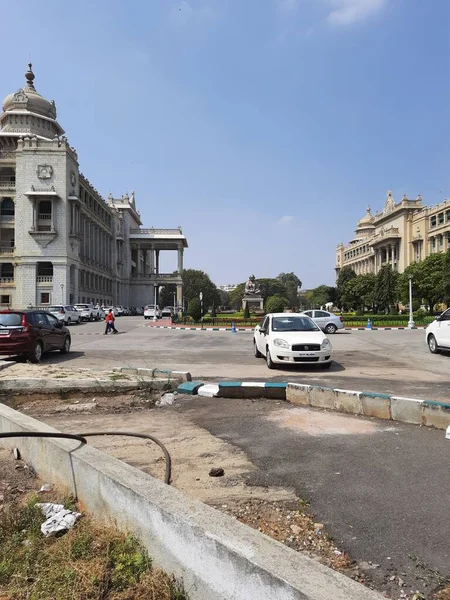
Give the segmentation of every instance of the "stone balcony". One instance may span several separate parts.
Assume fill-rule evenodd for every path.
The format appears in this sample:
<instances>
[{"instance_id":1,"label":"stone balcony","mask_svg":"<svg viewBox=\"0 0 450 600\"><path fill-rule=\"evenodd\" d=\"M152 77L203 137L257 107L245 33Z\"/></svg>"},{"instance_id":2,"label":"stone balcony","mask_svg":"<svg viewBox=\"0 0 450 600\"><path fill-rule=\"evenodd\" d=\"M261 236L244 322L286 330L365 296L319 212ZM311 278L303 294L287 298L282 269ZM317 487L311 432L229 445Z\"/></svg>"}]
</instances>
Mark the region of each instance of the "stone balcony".
<instances>
[{"instance_id":1,"label":"stone balcony","mask_svg":"<svg viewBox=\"0 0 450 600\"><path fill-rule=\"evenodd\" d=\"M16 187L15 181L7 180L0 179L0 193L6 193L10 192L14 194Z\"/></svg>"},{"instance_id":2,"label":"stone balcony","mask_svg":"<svg viewBox=\"0 0 450 600\"><path fill-rule=\"evenodd\" d=\"M182 278L180 274L169 273L149 274L140 273L136 273L131 276L131 281L135 283L146 283L155 285L174 284L178 284L178 285L182 283Z\"/></svg>"},{"instance_id":3,"label":"stone balcony","mask_svg":"<svg viewBox=\"0 0 450 600\"><path fill-rule=\"evenodd\" d=\"M14 255L15 251L15 247L7 246L0 246L0 256L10 256Z\"/></svg>"}]
</instances>

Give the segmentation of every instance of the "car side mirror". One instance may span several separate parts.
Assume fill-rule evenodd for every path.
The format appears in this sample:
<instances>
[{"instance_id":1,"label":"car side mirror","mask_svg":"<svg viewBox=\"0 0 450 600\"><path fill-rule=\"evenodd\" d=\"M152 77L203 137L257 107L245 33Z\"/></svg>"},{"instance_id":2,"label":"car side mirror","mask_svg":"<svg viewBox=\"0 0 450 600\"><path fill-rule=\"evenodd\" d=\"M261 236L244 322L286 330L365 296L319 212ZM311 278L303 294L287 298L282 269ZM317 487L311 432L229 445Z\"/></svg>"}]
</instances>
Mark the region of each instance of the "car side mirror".
<instances>
[{"instance_id":1,"label":"car side mirror","mask_svg":"<svg viewBox=\"0 0 450 600\"><path fill-rule=\"evenodd\" d=\"M267 329L261 328L260 329L260 333L265 334L267 333Z\"/></svg>"},{"instance_id":2,"label":"car side mirror","mask_svg":"<svg viewBox=\"0 0 450 600\"><path fill-rule=\"evenodd\" d=\"M441 316L437 316L436 318L435 316L435 321L442 321L442 317Z\"/></svg>"},{"instance_id":3,"label":"car side mirror","mask_svg":"<svg viewBox=\"0 0 450 600\"><path fill-rule=\"evenodd\" d=\"M63 323L58 321L59 322L55 323L55 328L61 328L63 327Z\"/></svg>"}]
</instances>

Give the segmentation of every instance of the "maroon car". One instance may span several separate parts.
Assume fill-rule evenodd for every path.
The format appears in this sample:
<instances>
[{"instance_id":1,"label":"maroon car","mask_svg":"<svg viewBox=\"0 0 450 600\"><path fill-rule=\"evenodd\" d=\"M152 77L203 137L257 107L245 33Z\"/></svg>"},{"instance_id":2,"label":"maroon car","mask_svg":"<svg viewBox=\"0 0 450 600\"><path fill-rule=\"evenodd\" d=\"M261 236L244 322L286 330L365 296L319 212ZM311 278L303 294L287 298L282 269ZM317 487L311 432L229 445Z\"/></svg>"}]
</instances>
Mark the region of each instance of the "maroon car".
<instances>
[{"instance_id":1,"label":"maroon car","mask_svg":"<svg viewBox=\"0 0 450 600\"><path fill-rule=\"evenodd\" d=\"M19 355L26 356L31 362L39 362L44 353L53 350L58 350L64 354L70 352L71 338L69 330L54 316L43 310L9 310L0 312L0 355Z\"/></svg>"}]
</instances>

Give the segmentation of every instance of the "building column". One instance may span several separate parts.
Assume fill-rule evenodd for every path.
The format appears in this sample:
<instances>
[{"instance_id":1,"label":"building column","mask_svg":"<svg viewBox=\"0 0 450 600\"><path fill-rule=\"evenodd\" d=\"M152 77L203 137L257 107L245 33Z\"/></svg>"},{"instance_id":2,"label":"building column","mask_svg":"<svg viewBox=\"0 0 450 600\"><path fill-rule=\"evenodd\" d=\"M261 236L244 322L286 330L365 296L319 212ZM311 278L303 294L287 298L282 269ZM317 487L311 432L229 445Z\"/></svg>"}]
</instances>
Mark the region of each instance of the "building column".
<instances>
[{"instance_id":1,"label":"building column","mask_svg":"<svg viewBox=\"0 0 450 600\"><path fill-rule=\"evenodd\" d=\"M74 303L78 303L79 301L79 267L75 265L74 274Z\"/></svg>"},{"instance_id":2,"label":"building column","mask_svg":"<svg viewBox=\"0 0 450 600\"><path fill-rule=\"evenodd\" d=\"M156 257L156 274L159 274L159 265L160 251L159 249L155 251Z\"/></svg>"},{"instance_id":3,"label":"building column","mask_svg":"<svg viewBox=\"0 0 450 600\"><path fill-rule=\"evenodd\" d=\"M182 311L184 307L183 306L183 285L181 284L177 284L177 291L176 298L178 309Z\"/></svg>"},{"instance_id":4,"label":"building column","mask_svg":"<svg viewBox=\"0 0 450 600\"><path fill-rule=\"evenodd\" d=\"M178 271L180 275L182 274L183 270L183 255L184 251L183 247L179 247L178 250Z\"/></svg>"},{"instance_id":5,"label":"building column","mask_svg":"<svg viewBox=\"0 0 450 600\"><path fill-rule=\"evenodd\" d=\"M152 246L148 251L149 255L149 268L150 274L152 277L155 273L155 263L154 258L155 258L154 254L154 250Z\"/></svg>"},{"instance_id":6,"label":"building column","mask_svg":"<svg viewBox=\"0 0 450 600\"><path fill-rule=\"evenodd\" d=\"M136 252L136 270L138 275L142 274L141 273L141 250L139 246Z\"/></svg>"},{"instance_id":7,"label":"building column","mask_svg":"<svg viewBox=\"0 0 450 600\"><path fill-rule=\"evenodd\" d=\"M391 244L389 247L390 251L391 265L392 270L394 270L394 266L395 259L394 261L395 251L395 246Z\"/></svg>"}]
</instances>

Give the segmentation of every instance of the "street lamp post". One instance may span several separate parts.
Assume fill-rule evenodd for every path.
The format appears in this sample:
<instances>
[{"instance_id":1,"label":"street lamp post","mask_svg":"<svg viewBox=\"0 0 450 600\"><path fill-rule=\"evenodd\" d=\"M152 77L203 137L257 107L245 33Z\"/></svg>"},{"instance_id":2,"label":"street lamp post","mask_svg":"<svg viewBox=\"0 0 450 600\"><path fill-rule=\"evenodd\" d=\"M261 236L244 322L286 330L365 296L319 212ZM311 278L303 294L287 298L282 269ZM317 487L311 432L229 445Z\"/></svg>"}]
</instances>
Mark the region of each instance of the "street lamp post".
<instances>
[{"instance_id":1,"label":"street lamp post","mask_svg":"<svg viewBox=\"0 0 450 600\"><path fill-rule=\"evenodd\" d=\"M408 328L410 329L414 329L416 328L415 323L413 317L412 296L412 275L408 275L409 285L409 315Z\"/></svg>"},{"instance_id":2,"label":"street lamp post","mask_svg":"<svg viewBox=\"0 0 450 600\"><path fill-rule=\"evenodd\" d=\"M201 305L201 317L202 327L203 325L203 294L202 290L199 294L199 297Z\"/></svg>"}]
</instances>

